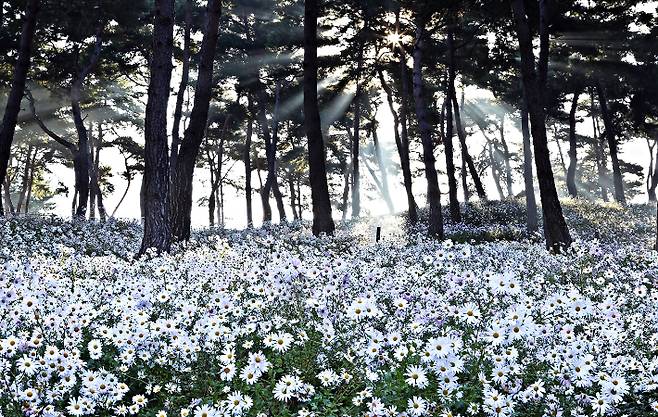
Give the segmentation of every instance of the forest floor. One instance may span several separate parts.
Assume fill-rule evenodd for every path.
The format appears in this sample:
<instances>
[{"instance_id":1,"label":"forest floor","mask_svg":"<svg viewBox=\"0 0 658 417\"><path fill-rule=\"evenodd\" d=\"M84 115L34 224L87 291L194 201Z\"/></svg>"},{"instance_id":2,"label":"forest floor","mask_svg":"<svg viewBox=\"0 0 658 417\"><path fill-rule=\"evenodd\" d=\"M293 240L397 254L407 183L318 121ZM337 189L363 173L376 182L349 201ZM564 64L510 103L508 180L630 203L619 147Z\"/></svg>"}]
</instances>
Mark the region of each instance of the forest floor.
<instances>
[{"instance_id":1,"label":"forest floor","mask_svg":"<svg viewBox=\"0 0 658 417\"><path fill-rule=\"evenodd\" d=\"M650 415L658 412L658 254L650 248L655 238L655 208L564 200L565 215L576 242L566 254L548 254L539 235L526 233L524 207L512 201L464 205L464 224L446 224L448 240L440 242L426 238L422 227L407 227L403 215L373 218L340 225L335 237L312 238L307 224L293 223L243 231L216 229L196 230L192 241L168 255L134 259L141 232L136 222L72 222L53 217L23 217L0 222L0 416L36 415L263 416L431 416ZM383 227L382 241L375 242L375 227Z\"/></svg>"}]
</instances>

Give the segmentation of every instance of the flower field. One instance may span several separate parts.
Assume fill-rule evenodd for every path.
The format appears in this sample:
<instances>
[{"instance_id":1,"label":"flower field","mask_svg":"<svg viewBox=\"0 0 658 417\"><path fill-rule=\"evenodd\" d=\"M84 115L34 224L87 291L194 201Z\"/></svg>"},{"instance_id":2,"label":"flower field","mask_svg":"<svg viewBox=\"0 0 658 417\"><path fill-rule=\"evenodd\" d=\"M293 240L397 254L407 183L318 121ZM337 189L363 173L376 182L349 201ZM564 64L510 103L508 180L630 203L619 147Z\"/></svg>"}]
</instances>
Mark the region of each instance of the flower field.
<instances>
[{"instance_id":1,"label":"flower field","mask_svg":"<svg viewBox=\"0 0 658 417\"><path fill-rule=\"evenodd\" d=\"M4 237L0 250L0 411L3 416L103 416L126 415L163 416L523 416L658 415L658 254L650 249L652 218L645 209L581 209L576 202L566 213L581 239L565 255L551 255L531 236L523 236L523 227L500 218L497 226L491 220L506 209L474 210L470 218L477 226L450 225L451 241L429 241L423 233L404 230L386 233L382 242L373 242L371 224L344 226L334 238L313 238L305 225L294 224L247 231L199 230L194 241L170 255L131 258L139 239L138 226L130 223L76 224L53 218L22 218L0 222ZM623 227L623 222L635 222L627 229L625 242L605 240L607 229Z\"/></svg>"}]
</instances>

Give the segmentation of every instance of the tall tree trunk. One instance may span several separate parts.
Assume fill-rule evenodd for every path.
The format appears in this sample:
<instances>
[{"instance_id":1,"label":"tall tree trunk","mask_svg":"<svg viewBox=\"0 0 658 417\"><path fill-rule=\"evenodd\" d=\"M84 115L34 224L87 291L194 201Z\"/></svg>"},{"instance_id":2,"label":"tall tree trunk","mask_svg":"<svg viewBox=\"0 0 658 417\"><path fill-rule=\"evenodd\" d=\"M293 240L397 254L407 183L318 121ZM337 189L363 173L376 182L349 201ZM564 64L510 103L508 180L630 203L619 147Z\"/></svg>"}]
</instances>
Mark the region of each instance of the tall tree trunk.
<instances>
[{"instance_id":1,"label":"tall tree trunk","mask_svg":"<svg viewBox=\"0 0 658 417\"><path fill-rule=\"evenodd\" d=\"M526 224L528 232L533 233L538 230L538 220L537 209L534 186L532 162L532 149L530 133L528 108L524 90L522 87L521 128L522 126L523 147L524 161L523 165L524 175L525 195L527 215Z\"/></svg>"},{"instance_id":2,"label":"tall tree trunk","mask_svg":"<svg viewBox=\"0 0 658 417\"><path fill-rule=\"evenodd\" d=\"M167 131L167 111L172 68L174 12L174 0L155 0L153 39L150 67L150 77L145 122L145 160L143 184L143 200L144 234L139 254L144 254L148 249L153 248L159 252L169 251L171 243L171 230L169 222L169 186L170 182L169 173L169 159Z\"/></svg>"},{"instance_id":3,"label":"tall tree trunk","mask_svg":"<svg viewBox=\"0 0 658 417\"><path fill-rule=\"evenodd\" d=\"M386 94L388 105L394 121L394 136L403 175L403 182L407 198L407 202L409 217L411 222L412 212L414 218L413 222L415 223L417 219L415 198L412 191L412 179L410 167L408 144L407 140L403 140L400 132L401 124L400 116L396 110L394 104L393 91L387 83L382 70L378 67L378 74L380 82ZM406 122L404 131L406 132Z\"/></svg>"},{"instance_id":4,"label":"tall tree trunk","mask_svg":"<svg viewBox=\"0 0 658 417\"><path fill-rule=\"evenodd\" d=\"M98 126L98 136L97 140L94 167L96 175L96 190L97 204L100 220L104 223L107 219L107 213L104 204L104 200L102 192L100 185L100 152L103 146L103 134L102 125L99 121Z\"/></svg>"},{"instance_id":5,"label":"tall tree trunk","mask_svg":"<svg viewBox=\"0 0 658 417\"><path fill-rule=\"evenodd\" d=\"M615 200L621 204L626 204L623 181L623 178L618 157L618 146L613 127L612 118L611 114L610 114L604 88L598 79L596 87L600 104L602 117L604 122L605 132L612 162L613 174L614 192Z\"/></svg>"},{"instance_id":6,"label":"tall tree trunk","mask_svg":"<svg viewBox=\"0 0 658 417\"><path fill-rule=\"evenodd\" d=\"M317 53L318 42L317 37L318 15L319 11L318 0L305 0L304 19L304 53L303 70L304 92L304 122L308 143L308 159L313 211L313 222L312 231L316 236L322 233L332 235L335 228L332 216L332 211L327 180L325 154L317 96L317 74L318 70Z\"/></svg>"},{"instance_id":7,"label":"tall tree trunk","mask_svg":"<svg viewBox=\"0 0 658 417\"><path fill-rule=\"evenodd\" d=\"M25 88L26 80L30 64L32 49L32 43L36 26L36 19L39 8L39 0L28 0L24 21L19 42L18 54L14 69L12 82L0 128L0 184L4 183L7 171L11 149L21 103ZM0 205L0 215L3 215L2 205Z\"/></svg>"},{"instance_id":8,"label":"tall tree trunk","mask_svg":"<svg viewBox=\"0 0 658 417\"><path fill-rule=\"evenodd\" d=\"M86 218L86 211L89 199L89 179L90 163L89 134L85 126L81 108L82 90L85 82L87 78L95 68L99 61L102 48L102 34L104 27L104 21L99 21L97 27L95 45L87 63L74 77L71 86L70 95L72 115L78 138L77 152L78 168L77 176L78 198L79 198L76 211L76 216L82 219Z\"/></svg>"},{"instance_id":9,"label":"tall tree trunk","mask_svg":"<svg viewBox=\"0 0 658 417\"><path fill-rule=\"evenodd\" d=\"M182 117L182 112L185 92L188 86L189 82L191 38L192 14L192 0L186 0L185 6L182 65L181 80L176 99L175 108L173 117L172 136L172 143L170 153L170 177L176 170L176 166L180 142L180 124Z\"/></svg>"},{"instance_id":10,"label":"tall tree trunk","mask_svg":"<svg viewBox=\"0 0 658 417\"><path fill-rule=\"evenodd\" d=\"M576 114L579 96L580 96L580 90L574 91L569 117L570 132L569 139L569 160L570 158L567 174L567 185L568 191L571 197L577 197L576 175L577 163L577 147L576 124Z\"/></svg>"},{"instance_id":11,"label":"tall tree trunk","mask_svg":"<svg viewBox=\"0 0 658 417\"><path fill-rule=\"evenodd\" d=\"M400 137L402 145L405 150L405 158L408 165L407 174L403 170L403 175L409 175L407 180L410 185L407 192L408 203L410 207L414 207L409 212L409 221L413 226L418 222L417 205L411 189L412 179L410 165L410 152L408 128L409 114L408 102L410 95L410 91L408 81L406 57L404 50L400 49L400 87L401 92L400 103L400 122L401 126Z\"/></svg>"},{"instance_id":12,"label":"tall tree trunk","mask_svg":"<svg viewBox=\"0 0 658 417\"><path fill-rule=\"evenodd\" d=\"M266 114L266 106L267 102L263 84L258 81L258 118L265 145L266 158L268 170L265 184L261 192L262 194L264 223L272 221L272 211L269 202L270 194L273 190L281 222L286 221L286 216L282 196L279 188L277 176L277 161L276 157L278 137L278 119L280 95L280 86L276 85L275 101L272 124L272 129L270 129Z\"/></svg>"},{"instance_id":13,"label":"tall tree trunk","mask_svg":"<svg viewBox=\"0 0 658 417\"><path fill-rule=\"evenodd\" d=\"M172 174L172 183L170 207L170 215L171 233L174 240L178 241L189 240L191 231L191 221L193 178L197 158L206 128L213 84L213 66L218 38L219 24L221 13L221 0L208 0L206 15L206 25L202 42L200 54L199 67L195 89L194 102L189 121L177 158L176 169Z\"/></svg>"},{"instance_id":14,"label":"tall tree trunk","mask_svg":"<svg viewBox=\"0 0 658 417\"><path fill-rule=\"evenodd\" d=\"M363 66L364 44L363 37L359 41L359 51L357 59L356 92L353 102L354 108L353 131L354 131L352 145L352 218L359 218L361 207L360 200L360 173L359 169L360 149L360 138L361 106L362 90L361 75Z\"/></svg>"},{"instance_id":15,"label":"tall tree trunk","mask_svg":"<svg viewBox=\"0 0 658 417\"><path fill-rule=\"evenodd\" d=\"M427 194L429 205L428 231L430 235L442 240L444 235L439 186L435 164L434 149L432 137L432 129L429 118L427 105L424 94L424 84L422 72L422 62L425 37L425 19L419 14L416 15L416 27L415 42L413 52L413 91L416 113L423 150L423 157L427 182Z\"/></svg>"},{"instance_id":16,"label":"tall tree trunk","mask_svg":"<svg viewBox=\"0 0 658 417\"><path fill-rule=\"evenodd\" d=\"M457 183L455 173L453 139L454 136L453 131L453 113L451 104L452 95L454 91L455 70L453 36L452 27L448 31L447 41L448 79L448 93L444 105L446 109L446 133L444 139L445 154L446 160L446 172L448 177L449 193L449 208L451 220L455 223L461 222L461 216L457 192Z\"/></svg>"},{"instance_id":17,"label":"tall tree trunk","mask_svg":"<svg viewBox=\"0 0 658 417\"><path fill-rule=\"evenodd\" d=\"M487 196L479 174L475 166L473 159L468 150L466 139L466 135L464 127L461 121L461 117L458 103L454 93L454 86L453 89L452 101L454 112L456 128L460 142L460 144L462 151L462 156L465 160L470 174L472 178L479 198L483 201L487 201Z\"/></svg>"},{"instance_id":18,"label":"tall tree trunk","mask_svg":"<svg viewBox=\"0 0 658 417\"><path fill-rule=\"evenodd\" d=\"M250 116L247 122L247 126L245 142L245 148L243 154L243 161L245 168L245 191L246 205L247 227L253 227L252 195L251 174L252 169L251 166L251 145L253 129L253 122Z\"/></svg>"},{"instance_id":19,"label":"tall tree trunk","mask_svg":"<svg viewBox=\"0 0 658 417\"><path fill-rule=\"evenodd\" d=\"M546 120L543 95L546 84L549 51L548 14L546 8L546 0L539 0L540 18L540 50L538 67L535 69L535 59L532 43L532 38L525 10L524 0L513 0L512 6L515 18L521 58L521 73L531 125L531 129L534 145L536 167L539 182L543 213L544 233L547 248L552 249L558 252L569 246L572 241L562 211L555 185L549 154L546 131Z\"/></svg>"},{"instance_id":20,"label":"tall tree trunk","mask_svg":"<svg viewBox=\"0 0 658 417\"><path fill-rule=\"evenodd\" d=\"M446 160L446 172L448 177L449 195L449 208L451 221L455 223L461 223L461 215L460 211L455 173L453 142L454 130L452 105L446 106L446 131L444 139L445 154ZM446 98L446 102L450 104L450 97L449 94Z\"/></svg>"},{"instance_id":21,"label":"tall tree trunk","mask_svg":"<svg viewBox=\"0 0 658 417\"><path fill-rule=\"evenodd\" d=\"M90 132L89 143L89 211L88 215L90 220L94 220L95 218L97 195L97 176L95 161L94 157L95 153L96 146L95 141L93 137L93 124L89 125L88 132Z\"/></svg>"}]
</instances>

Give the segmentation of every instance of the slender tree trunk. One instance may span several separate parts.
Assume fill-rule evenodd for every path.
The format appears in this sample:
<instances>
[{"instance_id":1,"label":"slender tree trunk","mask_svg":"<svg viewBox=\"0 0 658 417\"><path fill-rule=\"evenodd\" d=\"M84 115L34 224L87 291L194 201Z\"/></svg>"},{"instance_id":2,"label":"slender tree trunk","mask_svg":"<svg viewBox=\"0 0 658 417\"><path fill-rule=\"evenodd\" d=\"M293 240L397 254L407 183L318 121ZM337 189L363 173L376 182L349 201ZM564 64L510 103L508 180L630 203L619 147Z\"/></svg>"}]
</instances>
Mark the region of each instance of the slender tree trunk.
<instances>
[{"instance_id":1,"label":"slender tree trunk","mask_svg":"<svg viewBox=\"0 0 658 417\"><path fill-rule=\"evenodd\" d=\"M522 89L522 97L521 120L523 143L524 164L523 165L524 175L525 195L527 214L526 224L528 232L533 233L538 230L538 219L534 185L532 162L532 147L530 134L529 121L527 102L523 87Z\"/></svg>"},{"instance_id":2,"label":"slender tree trunk","mask_svg":"<svg viewBox=\"0 0 658 417\"><path fill-rule=\"evenodd\" d=\"M322 233L332 235L335 228L332 216L332 211L327 180L325 154L317 96L317 74L318 70L317 53L318 42L317 37L318 14L319 10L318 0L305 0L304 25L304 59L303 63L304 87L304 122L308 143L308 156L313 212L313 232L316 236Z\"/></svg>"},{"instance_id":3,"label":"slender tree trunk","mask_svg":"<svg viewBox=\"0 0 658 417\"><path fill-rule=\"evenodd\" d=\"M180 141L180 122L181 122L184 97L186 91L189 83L191 37L192 15L192 0L186 0L185 7L183 45L182 68L181 79L176 100L173 119L172 134L172 141L170 159L170 177L176 170L176 166Z\"/></svg>"},{"instance_id":4,"label":"slender tree trunk","mask_svg":"<svg viewBox=\"0 0 658 417\"><path fill-rule=\"evenodd\" d=\"M403 182L407 198L407 203L410 222L413 211L414 224L417 220L416 205L412 190L412 179L409 160L408 143L406 139L404 141L400 132L401 126L400 116L396 110L394 104L393 92L387 82L381 69L377 69L380 83L385 91L390 112L392 113L394 121L394 135L403 175ZM406 135L406 122L404 129Z\"/></svg>"},{"instance_id":5,"label":"slender tree trunk","mask_svg":"<svg viewBox=\"0 0 658 417\"><path fill-rule=\"evenodd\" d=\"M361 83L361 74L363 66L364 43L362 38L359 42L359 52L357 60L356 92L353 103L354 107L353 129L354 131L352 145L352 218L359 218L361 208L360 201L360 173L359 169L360 149L360 131L362 84Z\"/></svg>"},{"instance_id":6,"label":"slender tree trunk","mask_svg":"<svg viewBox=\"0 0 658 417\"><path fill-rule=\"evenodd\" d=\"M457 191L457 183L455 175L453 140L454 135L453 130L454 126L453 121L453 117L452 106L446 106L446 131L444 139L445 154L446 160L446 172L448 177L449 195L449 208L451 221L455 223L461 223L461 216ZM449 92L445 102L450 102Z\"/></svg>"},{"instance_id":7,"label":"slender tree trunk","mask_svg":"<svg viewBox=\"0 0 658 417\"><path fill-rule=\"evenodd\" d=\"M167 129L167 111L172 68L174 12L174 0L155 0L153 39L150 67L150 77L145 122L145 160L143 185L144 234L139 254L144 254L148 249L153 248L159 252L169 251L171 243L171 230L169 222L169 186L170 182L169 171L169 159Z\"/></svg>"},{"instance_id":8,"label":"slender tree trunk","mask_svg":"<svg viewBox=\"0 0 658 417\"><path fill-rule=\"evenodd\" d=\"M576 90L573 97L569 116L570 132L569 141L570 145L569 150L569 160L570 158L567 174L567 185L568 191L571 197L577 197L576 175L577 165L577 148L576 125L576 114L579 96L580 96L580 90Z\"/></svg>"},{"instance_id":9,"label":"slender tree trunk","mask_svg":"<svg viewBox=\"0 0 658 417\"><path fill-rule=\"evenodd\" d=\"M247 227L253 227L252 195L251 174L252 169L251 166L251 145L253 129L253 122L250 117L247 122L247 128L245 142L245 148L243 154L243 161L245 168L245 190L247 223Z\"/></svg>"},{"instance_id":10,"label":"slender tree trunk","mask_svg":"<svg viewBox=\"0 0 658 417\"><path fill-rule=\"evenodd\" d=\"M554 250L558 252L569 246L572 241L562 211L555 185L549 154L546 131L546 120L543 95L546 84L549 48L548 19L546 7L546 0L539 0L540 10L540 50L538 68L536 69L531 35L525 9L524 0L513 0L512 6L515 18L521 58L521 73L528 109L534 146L536 167L539 182L544 224L544 233L547 248Z\"/></svg>"},{"instance_id":11,"label":"slender tree trunk","mask_svg":"<svg viewBox=\"0 0 658 417\"><path fill-rule=\"evenodd\" d=\"M197 158L206 128L213 84L213 66L218 38L219 24L221 13L221 0L208 0L206 15L206 24L200 52L199 68L195 90L194 102L189 121L177 158L176 169L172 174L172 183L170 207L170 217L171 233L174 240L179 241L189 240L191 232L191 223L193 176Z\"/></svg>"},{"instance_id":12,"label":"slender tree trunk","mask_svg":"<svg viewBox=\"0 0 658 417\"><path fill-rule=\"evenodd\" d=\"M448 78L448 93L444 105L446 109L446 133L444 139L445 154L446 160L446 172L448 177L449 193L449 208L451 220L455 223L461 223L461 216L457 192L457 183L455 173L453 138L454 137L453 130L453 113L451 104L452 95L454 91L455 70L453 36L452 28L448 29L447 44Z\"/></svg>"},{"instance_id":13,"label":"slender tree trunk","mask_svg":"<svg viewBox=\"0 0 658 417\"><path fill-rule=\"evenodd\" d=\"M613 170L614 196L616 201L622 204L626 204L622 173L618 156L618 146L613 127L612 118L609 111L607 100L604 89L600 81L597 81L597 85L596 87L601 109L601 112L605 128L605 135L607 139Z\"/></svg>"},{"instance_id":14,"label":"slender tree trunk","mask_svg":"<svg viewBox=\"0 0 658 417\"><path fill-rule=\"evenodd\" d=\"M90 157L89 164L89 211L88 215L90 220L95 220L96 204L96 192L97 180L95 168L95 162L93 157L95 153L95 143L93 136L90 136L89 145L89 153ZM93 135L93 124L89 125L88 132Z\"/></svg>"},{"instance_id":15,"label":"slender tree trunk","mask_svg":"<svg viewBox=\"0 0 658 417\"><path fill-rule=\"evenodd\" d=\"M407 168L402 174L409 177L404 181L409 183L409 187L407 193L408 205L414 208L409 210L409 221L413 226L418 222L417 205L411 190L412 179L410 165L410 152L408 128L409 114L408 102L410 95L410 91L408 81L406 57L404 50L400 50L400 85L401 89L400 106L400 123L401 127L400 136L401 142L404 149Z\"/></svg>"},{"instance_id":16,"label":"slender tree trunk","mask_svg":"<svg viewBox=\"0 0 658 417\"><path fill-rule=\"evenodd\" d=\"M21 109L21 103L25 88L26 80L30 64L32 49L32 43L36 26L36 19L40 4L39 0L28 0L27 6L19 43L18 54L14 69L12 82L7 101L0 129L0 184L5 182L12 144L16 127L18 115ZM2 205L0 205L0 215L3 215Z\"/></svg>"},{"instance_id":17,"label":"slender tree trunk","mask_svg":"<svg viewBox=\"0 0 658 417\"><path fill-rule=\"evenodd\" d=\"M442 240L444 235L439 186L435 164L434 149L432 137L432 128L430 124L427 105L424 94L424 84L422 72L422 62L425 37L425 20L419 13L416 17L416 31L413 55L414 66L413 71L413 88L415 107L423 150L423 156L425 168L425 173L427 181L427 190L429 206L429 212L428 231L430 235Z\"/></svg>"},{"instance_id":18,"label":"slender tree trunk","mask_svg":"<svg viewBox=\"0 0 658 417\"><path fill-rule=\"evenodd\" d=\"M464 153L465 149L461 149L460 145L461 155L461 176L462 188L464 196L464 201L470 201L471 194L468 186L467 173L467 169L466 158L464 157ZM464 109L465 95L463 87L461 93L460 107L462 110ZM447 104L444 100L443 107L446 107Z\"/></svg>"},{"instance_id":19,"label":"slender tree trunk","mask_svg":"<svg viewBox=\"0 0 658 417\"><path fill-rule=\"evenodd\" d=\"M479 174L476 168L472 157L468 151L468 148L466 142L466 135L463 124L462 125L460 112L457 100L454 94L454 87L453 89L452 101L454 112L456 128L460 142L460 144L462 151L462 156L465 160L469 171L472 178L479 198L483 201L487 201L487 196Z\"/></svg>"},{"instance_id":20,"label":"slender tree trunk","mask_svg":"<svg viewBox=\"0 0 658 417\"><path fill-rule=\"evenodd\" d=\"M126 176L127 184L123 194L122 195L119 201L112 212L111 217L114 218L119 207L120 207L124 200L127 195L131 185L132 179L132 175L130 172L129 164L127 158L124 158L124 160L126 168Z\"/></svg>"}]
</instances>

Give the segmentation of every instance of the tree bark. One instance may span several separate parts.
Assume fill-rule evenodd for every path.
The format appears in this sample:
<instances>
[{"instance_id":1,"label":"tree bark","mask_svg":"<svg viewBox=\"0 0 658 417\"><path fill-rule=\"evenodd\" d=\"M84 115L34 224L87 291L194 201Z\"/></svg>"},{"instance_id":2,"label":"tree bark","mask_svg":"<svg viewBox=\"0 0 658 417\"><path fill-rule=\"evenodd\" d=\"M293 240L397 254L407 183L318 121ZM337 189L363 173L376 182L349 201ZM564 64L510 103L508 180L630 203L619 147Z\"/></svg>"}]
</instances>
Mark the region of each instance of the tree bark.
<instances>
[{"instance_id":1,"label":"tree bark","mask_svg":"<svg viewBox=\"0 0 658 417\"><path fill-rule=\"evenodd\" d=\"M186 0L185 7L183 45L182 68L181 79L176 100L173 119L172 134L172 141L170 159L170 175L176 171L176 165L180 143L180 125L185 92L189 83L190 59L192 15L192 0Z\"/></svg>"},{"instance_id":2,"label":"tree bark","mask_svg":"<svg viewBox=\"0 0 658 417\"><path fill-rule=\"evenodd\" d=\"M527 214L526 225L528 232L533 233L538 230L538 220L536 200L534 186L532 162L532 147L530 134L529 121L527 102L523 87L522 89L522 97L521 120L523 143L524 162L523 166L524 174L525 196Z\"/></svg>"},{"instance_id":3,"label":"tree bark","mask_svg":"<svg viewBox=\"0 0 658 417\"><path fill-rule=\"evenodd\" d=\"M580 96L580 90L575 90L573 97L569 117L570 132L569 139L569 160L570 158L567 174L567 186L570 196L575 198L578 194L576 182L577 156L577 147L576 124L576 114L579 96Z\"/></svg>"},{"instance_id":4,"label":"tree bark","mask_svg":"<svg viewBox=\"0 0 658 417\"><path fill-rule=\"evenodd\" d=\"M143 185L144 234L139 254L144 254L148 249L153 248L159 252L165 252L170 250L171 240L171 230L169 222L169 186L170 182L169 171L169 159L167 129L167 111L172 68L174 13L174 0L155 0L153 39L150 67L150 77L145 122L145 161Z\"/></svg>"},{"instance_id":5,"label":"tree bark","mask_svg":"<svg viewBox=\"0 0 658 417\"><path fill-rule=\"evenodd\" d=\"M208 0L206 16L207 20L201 47L199 66L194 98L194 104L190 116L189 124L185 132L176 163L176 169L172 174L172 183L170 207L170 219L172 238L176 241L182 241L190 239L191 227L192 193L194 169L206 128L212 92L213 78L213 68L219 28L219 21L221 14L221 0Z\"/></svg>"},{"instance_id":6,"label":"tree bark","mask_svg":"<svg viewBox=\"0 0 658 417\"><path fill-rule=\"evenodd\" d=\"M16 211L21 214L27 193L30 173L32 161L32 154L33 146L29 144L26 156L25 163L23 169L23 173L21 181L21 190L18 201L16 207Z\"/></svg>"},{"instance_id":7,"label":"tree bark","mask_svg":"<svg viewBox=\"0 0 658 417\"><path fill-rule=\"evenodd\" d=\"M546 127L546 120L543 96L543 91L546 87L549 46L549 40L546 4L546 0L539 0L540 10L540 50L538 68L535 68L535 60L532 43L532 37L526 15L524 0L513 0L512 6L515 19L521 59L521 73L528 109L534 146L536 167L539 182L544 224L544 233L547 248L558 252L569 246L572 241L562 211L555 185L547 142Z\"/></svg>"},{"instance_id":8,"label":"tree bark","mask_svg":"<svg viewBox=\"0 0 658 417\"><path fill-rule=\"evenodd\" d=\"M24 91L32 53L32 46L36 25L36 20L39 8L39 0L29 0L27 6L19 43L18 54L14 69L12 82L0 128L0 184L4 183L7 171L17 120ZM0 205L0 215L3 215L2 205Z\"/></svg>"},{"instance_id":9,"label":"tree bark","mask_svg":"<svg viewBox=\"0 0 658 417\"><path fill-rule=\"evenodd\" d=\"M316 236L322 233L332 235L335 228L332 216L332 211L327 180L326 165L317 94L317 74L318 70L317 53L318 42L317 37L317 30L319 9L318 0L305 0L304 17L304 53L303 70L304 92L304 122L308 143L308 159L313 211L313 222L312 231Z\"/></svg>"},{"instance_id":10,"label":"tree bark","mask_svg":"<svg viewBox=\"0 0 658 417\"><path fill-rule=\"evenodd\" d=\"M597 80L597 84L596 87L605 129L605 135L607 139L613 170L614 195L617 202L621 204L626 204L623 181L623 178L618 157L618 146L613 127L612 117L609 111L605 90L600 81Z\"/></svg>"},{"instance_id":11,"label":"tree bark","mask_svg":"<svg viewBox=\"0 0 658 417\"><path fill-rule=\"evenodd\" d=\"M430 124L427 105L424 94L424 84L422 72L422 62L425 37L425 19L418 14L416 15L416 30L414 47L413 52L413 91L416 113L421 140L423 148L423 156L426 179L427 179L427 193L429 208L428 231L429 235L442 240L444 236L443 223L441 208L439 185L435 165L434 148L432 138L432 127Z\"/></svg>"}]
</instances>

